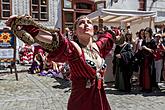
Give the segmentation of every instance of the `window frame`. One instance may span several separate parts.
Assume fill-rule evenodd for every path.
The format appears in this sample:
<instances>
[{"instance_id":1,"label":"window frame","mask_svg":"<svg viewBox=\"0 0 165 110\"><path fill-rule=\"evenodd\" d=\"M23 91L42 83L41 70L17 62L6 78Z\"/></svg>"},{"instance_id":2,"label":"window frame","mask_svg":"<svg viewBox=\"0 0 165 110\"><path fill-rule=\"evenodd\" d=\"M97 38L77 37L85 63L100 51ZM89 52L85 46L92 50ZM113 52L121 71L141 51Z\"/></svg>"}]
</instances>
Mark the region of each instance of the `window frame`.
<instances>
[{"instance_id":1,"label":"window frame","mask_svg":"<svg viewBox=\"0 0 165 110\"><path fill-rule=\"evenodd\" d=\"M84 12L84 14L93 12L94 10L95 12L95 2L94 1L90 1L90 0L89 1L83 0L70 0L72 4L72 8L68 8L63 6L65 5L64 2L66 0L61 0L61 4L62 18L62 31L64 34L65 30L63 30L67 27L75 27L73 26L75 19L76 21L77 13L83 14ZM78 4L79 3L83 3L91 5L91 9L78 9L76 8L76 4ZM66 19L66 14L64 13L72 13L73 17L73 22L67 22Z\"/></svg>"},{"instance_id":2,"label":"window frame","mask_svg":"<svg viewBox=\"0 0 165 110\"><path fill-rule=\"evenodd\" d=\"M73 0L70 0L70 1L68 0L68 2L70 2L71 3L71 7L65 7L65 0L63 0L63 8L65 8L65 9L73 9ZM66 1L67 1L67 0Z\"/></svg>"},{"instance_id":3,"label":"window frame","mask_svg":"<svg viewBox=\"0 0 165 110\"><path fill-rule=\"evenodd\" d=\"M63 25L64 25L64 28L66 28L66 27L73 27L73 23L74 23L74 16L73 16L74 15L74 12L73 11L65 11L62 13L65 14L63 15L65 17L63 18L65 21ZM72 15L72 20L71 21L66 21L67 18L66 18L67 17L66 14L71 14ZM67 26L67 25L70 25L70 26ZM65 16L64 15L65 15Z\"/></svg>"},{"instance_id":4,"label":"window frame","mask_svg":"<svg viewBox=\"0 0 165 110\"><path fill-rule=\"evenodd\" d=\"M38 4L32 4L32 1L34 0L30 0L30 14L32 17L33 13L38 13L38 18L34 18L34 20L39 21L48 21L49 19L49 0L46 0L46 4L44 5L41 4L41 0L37 0L39 1ZM43 13L47 14L47 18L45 19L41 18L41 14L45 14ZM34 6L38 6L38 11L33 11L32 8ZM46 9L46 12L41 12L41 7L46 7L47 11Z\"/></svg>"},{"instance_id":5,"label":"window frame","mask_svg":"<svg viewBox=\"0 0 165 110\"><path fill-rule=\"evenodd\" d=\"M4 3L2 2L4 1L0 0L0 10L1 8L0 15L0 19L4 19L5 20L9 18L12 14L12 0L9 0L9 2L4 2ZM3 14L3 8L2 10L3 6L2 7L3 4L9 4L10 8L9 10L5 10L5 11L9 11L10 15L8 17L4 17Z\"/></svg>"}]
</instances>

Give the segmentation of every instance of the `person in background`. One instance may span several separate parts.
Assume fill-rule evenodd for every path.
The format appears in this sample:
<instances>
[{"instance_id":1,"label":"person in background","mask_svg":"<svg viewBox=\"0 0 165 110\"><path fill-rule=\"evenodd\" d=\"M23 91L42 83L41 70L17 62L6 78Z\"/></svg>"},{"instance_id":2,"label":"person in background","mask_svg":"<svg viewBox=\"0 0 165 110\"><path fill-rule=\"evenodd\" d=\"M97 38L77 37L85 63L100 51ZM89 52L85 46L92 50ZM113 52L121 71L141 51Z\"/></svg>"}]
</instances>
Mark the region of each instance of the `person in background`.
<instances>
[{"instance_id":1,"label":"person in background","mask_svg":"<svg viewBox=\"0 0 165 110\"><path fill-rule=\"evenodd\" d=\"M44 63L45 61L45 55L43 50L41 48L40 50L39 48L38 53L35 54L33 63L32 64L30 70L29 68L30 72L31 73L33 74L42 72Z\"/></svg>"},{"instance_id":2,"label":"person in background","mask_svg":"<svg viewBox=\"0 0 165 110\"><path fill-rule=\"evenodd\" d=\"M135 74L137 77L136 79L134 76L135 81L138 82L138 85L143 83L139 81L142 81L138 79L142 79L142 75L141 77L142 74L140 74L140 65L142 64L141 61L142 63L142 58L143 58L141 53L142 51L142 43L144 39L145 41L145 38L144 29L140 29L140 31L136 33L136 36L134 50L134 60L133 58L134 64L133 69ZM141 87L140 85L139 87Z\"/></svg>"},{"instance_id":3,"label":"person in background","mask_svg":"<svg viewBox=\"0 0 165 110\"><path fill-rule=\"evenodd\" d=\"M144 33L145 31L145 38L142 43L142 50L141 54L142 59L140 67L140 76L141 76L139 80L140 80L140 86L142 87L142 91L145 92L152 92L152 86L153 88L156 84L155 77L156 73L155 72L154 55L154 51L156 48L156 43L154 39L153 38L153 33L151 28L147 27L146 26Z\"/></svg>"},{"instance_id":4,"label":"person in background","mask_svg":"<svg viewBox=\"0 0 165 110\"><path fill-rule=\"evenodd\" d=\"M97 35L99 31L99 27L96 25L94 25L94 35Z\"/></svg>"},{"instance_id":5,"label":"person in background","mask_svg":"<svg viewBox=\"0 0 165 110\"><path fill-rule=\"evenodd\" d=\"M135 55L137 53L141 50L141 46L142 42L145 38L144 31L144 29L140 29L140 30L137 34L137 36L135 40L135 45L134 49Z\"/></svg>"},{"instance_id":6,"label":"person in background","mask_svg":"<svg viewBox=\"0 0 165 110\"><path fill-rule=\"evenodd\" d=\"M92 26L94 27L94 33L93 40L96 41L98 40L99 28L97 25Z\"/></svg>"},{"instance_id":7,"label":"person in background","mask_svg":"<svg viewBox=\"0 0 165 110\"><path fill-rule=\"evenodd\" d=\"M159 89L160 89L158 85L160 82L161 76L163 65L163 56L165 51L165 47L162 42L162 35L160 34L156 34L154 37L154 38L156 42L157 47L154 52L155 56L154 59L155 63L156 75L156 88Z\"/></svg>"},{"instance_id":8,"label":"person in background","mask_svg":"<svg viewBox=\"0 0 165 110\"><path fill-rule=\"evenodd\" d=\"M132 33L128 33L128 31L125 35L125 40L128 44L129 43L132 48L133 49L135 45L135 42L132 37Z\"/></svg>"},{"instance_id":9,"label":"person in background","mask_svg":"<svg viewBox=\"0 0 165 110\"><path fill-rule=\"evenodd\" d=\"M47 60L47 58L45 58L43 69L39 74L41 76L48 76L54 78L58 78L56 77L63 79L64 77L62 73L61 73L59 68L58 63L53 61Z\"/></svg>"},{"instance_id":10,"label":"person in background","mask_svg":"<svg viewBox=\"0 0 165 110\"><path fill-rule=\"evenodd\" d=\"M162 74L161 81L165 81L165 51L163 54L163 63ZM162 43L165 47L165 33L163 33L162 36ZM163 85L165 88L165 83Z\"/></svg>"},{"instance_id":11,"label":"person in background","mask_svg":"<svg viewBox=\"0 0 165 110\"><path fill-rule=\"evenodd\" d=\"M111 109L107 99L106 96L103 85L103 79L104 71L106 68L105 60L104 59L111 49L112 49L114 41L113 37L110 33L106 32L102 34L96 42L93 42L93 37L94 33L93 26L92 22L88 17L84 16L79 17L75 22L74 28L75 32L75 36L78 38L77 42L66 39L57 29L55 33L51 33L48 31L44 30L40 27L37 27L33 25L30 25L34 23L33 19L29 22L28 23L29 25L24 25L23 21L22 23L16 21L18 21L24 19L24 21L30 18L29 16L20 16L22 17L15 16L11 16L6 22L7 27L8 26L12 28L10 29L17 30L13 32L20 38L24 39L23 37L31 38L35 39L34 41L36 42L42 46L48 53L48 60L51 60L57 62L68 62L68 63L70 67L70 72L71 76L70 79L72 82L70 98L69 98L67 110L109 110ZM18 27L16 26L21 24L22 28L18 30L13 27ZM23 36L21 36L23 32L25 32L30 33ZM32 39L29 43L33 41ZM15 25L10 25L13 24Z\"/></svg>"},{"instance_id":12,"label":"person in background","mask_svg":"<svg viewBox=\"0 0 165 110\"><path fill-rule=\"evenodd\" d=\"M131 60L133 56L133 51L131 45L125 41L125 39L124 35L121 35L120 38L119 37L117 41L116 39L116 46L114 52L113 64L114 68L113 66L113 71L116 77L115 80L115 88L119 90L120 91L126 92L130 92L131 90L131 84L130 80L132 75L131 62Z\"/></svg>"},{"instance_id":13,"label":"person in background","mask_svg":"<svg viewBox=\"0 0 165 110\"><path fill-rule=\"evenodd\" d=\"M23 46L19 48L19 54L20 64L24 65L25 64L32 64L33 60L33 55L34 51L33 50L33 46L26 44L23 45Z\"/></svg>"},{"instance_id":14,"label":"person in background","mask_svg":"<svg viewBox=\"0 0 165 110\"><path fill-rule=\"evenodd\" d=\"M65 34L64 34L67 39L72 40L73 39L72 36L72 32L68 27L66 28L65 29Z\"/></svg>"}]
</instances>

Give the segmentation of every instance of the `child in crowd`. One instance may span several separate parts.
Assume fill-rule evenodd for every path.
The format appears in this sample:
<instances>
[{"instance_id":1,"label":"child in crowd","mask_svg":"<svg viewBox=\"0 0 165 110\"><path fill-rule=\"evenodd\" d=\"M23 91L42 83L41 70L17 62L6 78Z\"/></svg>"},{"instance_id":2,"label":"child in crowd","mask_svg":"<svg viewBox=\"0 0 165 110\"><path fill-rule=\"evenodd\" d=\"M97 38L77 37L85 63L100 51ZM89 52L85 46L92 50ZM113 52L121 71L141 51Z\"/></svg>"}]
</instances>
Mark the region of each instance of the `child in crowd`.
<instances>
[{"instance_id":1,"label":"child in crowd","mask_svg":"<svg viewBox=\"0 0 165 110\"><path fill-rule=\"evenodd\" d=\"M42 71L43 69L43 67L45 59L45 55L43 50L41 49L37 50L39 51L34 55L34 60L31 66L30 71L33 75L33 73L38 73Z\"/></svg>"}]
</instances>

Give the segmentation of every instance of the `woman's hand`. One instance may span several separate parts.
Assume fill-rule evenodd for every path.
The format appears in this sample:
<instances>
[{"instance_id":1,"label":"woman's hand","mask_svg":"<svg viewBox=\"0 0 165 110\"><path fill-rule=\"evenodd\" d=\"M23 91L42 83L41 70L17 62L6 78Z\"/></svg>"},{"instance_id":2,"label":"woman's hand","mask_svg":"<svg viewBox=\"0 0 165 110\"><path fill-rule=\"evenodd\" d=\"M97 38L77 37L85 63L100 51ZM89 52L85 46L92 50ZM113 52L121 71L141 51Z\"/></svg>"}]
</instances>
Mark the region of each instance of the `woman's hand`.
<instances>
[{"instance_id":1,"label":"woman's hand","mask_svg":"<svg viewBox=\"0 0 165 110\"><path fill-rule=\"evenodd\" d=\"M142 46L142 49L146 49L146 46Z\"/></svg>"},{"instance_id":2,"label":"woman's hand","mask_svg":"<svg viewBox=\"0 0 165 110\"><path fill-rule=\"evenodd\" d=\"M154 53L154 50L149 48L145 46L142 46L142 49L144 49L150 52L150 53Z\"/></svg>"},{"instance_id":3,"label":"woman's hand","mask_svg":"<svg viewBox=\"0 0 165 110\"><path fill-rule=\"evenodd\" d=\"M149 50L150 53L154 53L154 50L152 49Z\"/></svg>"},{"instance_id":4,"label":"woman's hand","mask_svg":"<svg viewBox=\"0 0 165 110\"><path fill-rule=\"evenodd\" d=\"M120 54L116 54L117 59L118 58L121 58L121 55Z\"/></svg>"},{"instance_id":5,"label":"woman's hand","mask_svg":"<svg viewBox=\"0 0 165 110\"><path fill-rule=\"evenodd\" d=\"M10 16L6 22L5 21L6 26L11 27L12 22L17 18L17 15L13 15L11 16Z\"/></svg>"}]
</instances>

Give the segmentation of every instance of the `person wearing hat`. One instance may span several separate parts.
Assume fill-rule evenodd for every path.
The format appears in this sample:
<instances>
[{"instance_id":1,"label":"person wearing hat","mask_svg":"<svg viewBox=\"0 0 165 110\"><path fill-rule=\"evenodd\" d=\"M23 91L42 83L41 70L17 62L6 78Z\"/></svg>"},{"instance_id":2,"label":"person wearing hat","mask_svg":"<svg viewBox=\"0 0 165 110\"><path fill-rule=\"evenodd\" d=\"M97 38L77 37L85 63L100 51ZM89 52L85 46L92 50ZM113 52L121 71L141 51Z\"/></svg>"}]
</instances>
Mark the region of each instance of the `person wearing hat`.
<instances>
[{"instance_id":1,"label":"person wearing hat","mask_svg":"<svg viewBox=\"0 0 165 110\"><path fill-rule=\"evenodd\" d=\"M163 56L165 51L165 47L162 42L162 35L160 34L156 34L154 37L156 42L157 48L156 48L154 53L155 55L154 59L155 63L156 74L156 78L157 88L159 89L158 85L159 85L161 77L162 70L163 66Z\"/></svg>"},{"instance_id":2,"label":"person wearing hat","mask_svg":"<svg viewBox=\"0 0 165 110\"><path fill-rule=\"evenodd\" d=\"M163 62L162 75L162 80L165 80L165 51L163 57ZM162 36L162 43L165 47L165 33L163 33Z\"/></svg>"}]
</instances>

